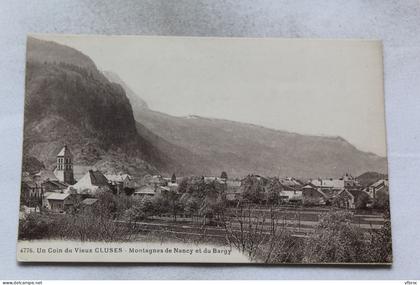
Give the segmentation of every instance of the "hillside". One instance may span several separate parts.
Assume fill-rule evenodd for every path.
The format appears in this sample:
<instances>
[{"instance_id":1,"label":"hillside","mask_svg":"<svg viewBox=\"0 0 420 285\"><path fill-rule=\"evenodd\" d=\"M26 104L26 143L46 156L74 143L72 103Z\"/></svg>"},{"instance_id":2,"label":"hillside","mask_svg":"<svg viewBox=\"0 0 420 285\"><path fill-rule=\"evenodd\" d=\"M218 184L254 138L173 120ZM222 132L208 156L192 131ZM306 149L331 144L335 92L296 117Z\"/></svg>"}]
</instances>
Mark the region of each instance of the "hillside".
<instances>
[{"instance_id":1,"label":"hillside","mask_svg":"<svg viewBox=\"0 0 420 285\"><path fill-rule=\"evenodd\" d=\"M151 110L145 105L132 102L145 102L126 85L119 76L109 72L107 77L130 90L130 101L133 107L133 113L136 120L142 123L137 125L137 129L142 137L146 138L162 153L179 163L177 173L184 175L197 174L219 175L223 169L233 176L241 177L250 173L257 173L265 175L281 176L310 177L336 177L348 172L357 175L369 171L376 171L387 174L387 159L370 153L362 152L340 137L311 136L270 129L255 125L219 119L211 119L198 116L176 117Z\"/></svg>"},{"instance_id":2,"label":"hillside","mask_svg":"<svg viewBox=\"0 0 420 285\"><path fill-rule=\"evenodd\" d=\"M29 157L35 157L48 168L53 168L55 163L55 156L61 147L65 144L69 145L74 156L75 164L95 166L103 171L127 171L139 175L158 172L155 166L164 168L170 159L161 156L160 152L146 140L142 139L138 134L130 103L123 88L119 85L111 82L98 70L90 58L71 48L51 42L39 40L29 37L28 41L27 50L25 113L24 138L24 161L28 161Z\"/></svg>"},{"instance_id":3,"label":"hillside","mask_svg":"<svg viewBox=\"0 0 420 285\"><path fill-rule=\"evenodd\" d=\"M146 104L136 104L144 101L128 87L118 75L108 72L107 78L120 84L129 91L134 117L140 123L137 128L142 137L146 138L162 153L179 163L179 174L210 175L220 175L222 170L228 171L229 175L241 177L250 173L258 173L264 175L280 176L311 177L337 177L347 172L357 176L367 171L375 171L387 174L387 159L370 153L362 152L340 137L311 136L270 129L255 125L219 119L204 118L199 116L179 117L172 116L148 109Z\"/></svg>"},{"instance_id":4,"label":"hillside","mask_svg":"<svg viewBox=\"0 0 420 285\"><path fill-rule=\"evenodd\" d=\"M348 172L357 175L367 171L377 171L383 173L387 173L387 166L386 159L373 154L360 151L343 139L339 137L310 136L274 130L254 125L218 119L210 119L197 116L183 117L176 117L149 110L144 109L138 112L134 111L135 118L156 135L178 146L188 150L205 161L211 161L206 166L213 175L219 175L222 169L227 171L230 176L243 176L249 173L257 173L267 175L304 177L336 177ZM182 159L189 160L188 156Z\"/></svg>"},{"instance_id":5,"label":"hillside","mask_svg":"<svg viewBox=\"0 0 420 285\"><path fill-rule=\"evenodd\" d=\"M176 117L150 110L145 102L117 75L111 72L100 72L90 58L75 49L51 42L28 38L24 140L24 164L31 168L43 166L50 168L54 166L56 154L64 144L70 145L76 164L94 166L105 171L125 171L137 176L159 172L168 175L174 172L179 176L188 175L220 175L221 171L226 171L230 177L241 177L251 173L274 176L317 177L336 177L348 172L356 176L368 171L387 173L386 159L370 153L362 152L340 137L310 136L270 129L250 124L196 116Z\"/></svg>"},{"instance_id":6,"label":"hillside","mask_svg":"<svg viewBox=\"0 0 420 285\"><path fill-rule=\"evenodd\" d=\"M388 175L380 173L374 172L366 172L361 175L357 177L357 179L363 187L366 187L376 182L381 179L388 179Z\"/></svg>"},{"instance_id":7,"label":"hillside","mask_svg":"<svg viewBox=\"0 0 420 285\"><path fill-rule=\"evenodd\" d=\"M146 102L139 96L121 79L119 75L111 71L104 71L103 73L106 78L111 82L118 84L125 90L127 98L128 98L130 102L133 109L140 110L144 108L148 108L148 106Z\"/></svg>"}]
</instances>

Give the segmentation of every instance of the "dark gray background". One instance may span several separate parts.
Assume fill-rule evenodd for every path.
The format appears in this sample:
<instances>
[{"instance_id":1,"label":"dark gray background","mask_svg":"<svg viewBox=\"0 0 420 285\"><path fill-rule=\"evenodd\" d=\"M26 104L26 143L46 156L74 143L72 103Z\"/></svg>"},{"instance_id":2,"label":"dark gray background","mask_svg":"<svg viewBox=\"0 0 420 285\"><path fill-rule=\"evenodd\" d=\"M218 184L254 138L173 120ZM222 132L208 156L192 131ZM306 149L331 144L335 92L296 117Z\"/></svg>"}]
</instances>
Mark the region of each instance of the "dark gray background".
<instances>
[{"instance_id":1,"label":"dark gray background","mask_svg":"<svg viewBox=\"0 0 420 285\"><path fill-rule=\"evenodd\" d=\"M170 278L179 279L202 278L249 279L253 278L272 279L420 279L420 205L420 146L418 142L420 131L420 1L387 1L383 0L369 1L356 0L328 1L305 1L301 0L281 1L92 1L85 0L55 1L38 0L15 1L1 0L0 5L0 97L0 183L1 191L0 216L1 222L0 279L147 279ZM382 39L384 44L385 83L392 223L393 235L394 264L391 268L377 267L253 266L147 265L18 265L15 258L18 214L23 116L25 44L26 34L31 32L54 33L167 35L194 36L279 37L334 38L365 38Z\"/></svg>"}]
</instances>

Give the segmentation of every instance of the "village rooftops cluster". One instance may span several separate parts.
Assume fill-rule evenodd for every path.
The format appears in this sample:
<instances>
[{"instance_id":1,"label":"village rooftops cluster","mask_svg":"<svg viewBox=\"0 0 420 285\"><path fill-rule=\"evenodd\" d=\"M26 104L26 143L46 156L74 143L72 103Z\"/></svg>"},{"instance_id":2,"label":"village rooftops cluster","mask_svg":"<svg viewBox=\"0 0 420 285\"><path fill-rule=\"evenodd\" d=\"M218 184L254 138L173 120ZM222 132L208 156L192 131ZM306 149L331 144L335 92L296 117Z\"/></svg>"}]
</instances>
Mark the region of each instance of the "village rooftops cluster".
<instances>
[{"instance_id":1,"label":"village rooftops cluster","mask_svg":"<svg viewBox=\"0 0 420 285\"><path fill-rule=\"evenodd\" d=\"M34 175L22 174L22 199L28 201L25 206L30 207L36 205L57 212L64 212L75 204L80 202L85 208L94 205L97 200L95 196L100 190L109 191L117 195L124 194L135 197L152 197L159 194L171 192L178 193L179 188L182 178L173 176L169 178L158 175L148 175L139 180L126 173L110 174L105 174L98 170L89 169L76 181L74 173L73 157L68 147L64 146L58 153L56 166L53 171L44 169ZM363 200L367 204L371 203L379 194L384 193L388 194L388 181L383 178L366 187L362 186L356 178L347 173L339 178L317 178L304 181L291 177L277 178L279 191L279 200L283 203L321 205L329 205L334 204L339 207L350 208L355 208L357 201ZM250 175L246 178L240 179L228 179L225 171L221 177L211 176L202 176L203 183L218 183L224 190L224 196L229 203L236 203L244 200L245 193L244 186L245 180L250 177L260 183L262 190L262 201L269 201L269 178L258 175Z\"/></svg>"}]
</instances>

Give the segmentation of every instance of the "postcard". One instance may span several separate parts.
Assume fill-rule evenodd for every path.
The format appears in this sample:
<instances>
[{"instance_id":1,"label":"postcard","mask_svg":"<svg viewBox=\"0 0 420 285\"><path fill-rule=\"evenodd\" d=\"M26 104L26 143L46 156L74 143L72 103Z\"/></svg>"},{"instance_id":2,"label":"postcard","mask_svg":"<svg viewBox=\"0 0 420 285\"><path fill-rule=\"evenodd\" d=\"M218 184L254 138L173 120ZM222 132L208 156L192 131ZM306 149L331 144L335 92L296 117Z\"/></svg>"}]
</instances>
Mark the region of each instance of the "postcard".
<instances>
[{"instance_id":1,"label":"postcard","mask_svg":"<svg viewBox=\"0 0 420 285\"><path fill-rule=\"evenodd\" d=\"M27 40L22 173L17 250L17 261L24 262L259 263L264 264L392 264L392 253L384 103L382 42L374 40L353 40L124 36L33 34Z\"/></svg>"}]
</instances>

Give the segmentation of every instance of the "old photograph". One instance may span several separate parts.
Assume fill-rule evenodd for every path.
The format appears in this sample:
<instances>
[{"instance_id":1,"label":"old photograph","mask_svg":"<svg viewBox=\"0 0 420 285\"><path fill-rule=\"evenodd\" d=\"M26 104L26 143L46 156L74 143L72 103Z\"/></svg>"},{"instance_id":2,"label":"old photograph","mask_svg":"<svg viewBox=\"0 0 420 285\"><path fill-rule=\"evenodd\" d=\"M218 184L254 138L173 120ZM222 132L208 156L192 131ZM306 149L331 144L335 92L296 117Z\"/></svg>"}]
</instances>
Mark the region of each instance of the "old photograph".
<instances>
[{"instance_id":1,"label":"old photograph","mask_svg":"<svg viewBox=\"0 0 420 285\"><path fill-rule=\"evenodd\" d=\"M17 260L23 262L47 261L52 262L163 262L301 264L392 264L392 253L383 78L382 42L374 40L336 40L306 39L113 36L34 34L27 36L25 95L21 184Z\"/></svg>"}]
</instances>

